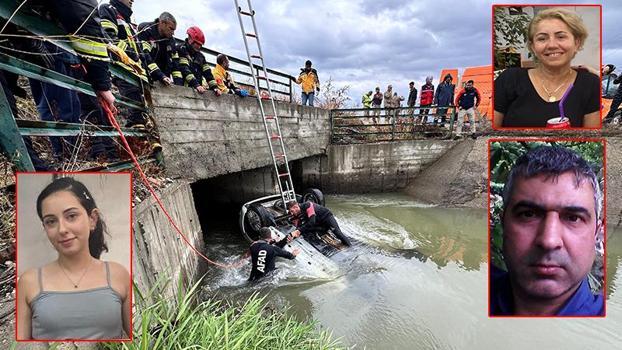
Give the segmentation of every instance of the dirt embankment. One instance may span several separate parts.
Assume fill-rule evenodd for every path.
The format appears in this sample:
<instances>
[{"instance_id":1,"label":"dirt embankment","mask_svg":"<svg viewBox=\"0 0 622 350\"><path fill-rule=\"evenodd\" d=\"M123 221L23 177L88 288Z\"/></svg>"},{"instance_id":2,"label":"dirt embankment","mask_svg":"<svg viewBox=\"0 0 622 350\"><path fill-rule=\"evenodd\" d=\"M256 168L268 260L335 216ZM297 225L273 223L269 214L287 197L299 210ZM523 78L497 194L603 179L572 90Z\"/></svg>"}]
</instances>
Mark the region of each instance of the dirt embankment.
<instances>
[{"instance_id":1,"label":"dirt embankment","mask_svg":"<svg viewBox=\"0 0 622 350\"><path fill-rule=\"evenodd\" d=\"M419 174L405 191L418 200L443 206L459 206L481 208L486 208L488 161L488 141L491 137L480 137L475 140L466 139L458 143L437 161ZM617 225L622 223L622 174L622 136L608 136L607 140L606 155L606 188L607 220L609 225Z\"/></svg>"},{"instance_id":2,"label":"dirt embankment","mask_svg":"<svg viewBox=\"0 0 622 350\"><path fill-rule=\"evenodd\" d=\"M421 172L411 184L407 187L406 192L418 200L443 206L462 206L480 208L486 208L487 162L487 138L481 137L475 140L471 139L466 139L458 143L433 164Z\"/></svg>"}]
</instances>

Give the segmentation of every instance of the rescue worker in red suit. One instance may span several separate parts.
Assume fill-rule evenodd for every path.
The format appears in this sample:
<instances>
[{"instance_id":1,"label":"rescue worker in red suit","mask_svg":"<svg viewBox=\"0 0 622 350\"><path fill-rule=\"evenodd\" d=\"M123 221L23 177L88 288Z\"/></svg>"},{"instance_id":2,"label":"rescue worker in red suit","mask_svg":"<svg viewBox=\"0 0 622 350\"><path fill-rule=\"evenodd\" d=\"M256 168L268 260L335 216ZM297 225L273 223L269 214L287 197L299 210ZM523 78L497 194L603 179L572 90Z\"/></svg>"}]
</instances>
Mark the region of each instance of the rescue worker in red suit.
<instances>
[{"instance_id":1,"label":"rescue worker in red suit","mask_svg":"<svg viewBox=\"0 0 622 350\"><path fill-rule=\"evenodd\" d=\"M288 210L293 218L293 222L297 228L297 230L293 231L292 235L301 234L304 236L314 232L332 230L333 234L342 241L344 245L351 246L351 242L345 234L343 234L336 220L330 210L318 204L311 202L307 202L300 204L294 201L287 203Z\"/></svg>"}]
</instances>

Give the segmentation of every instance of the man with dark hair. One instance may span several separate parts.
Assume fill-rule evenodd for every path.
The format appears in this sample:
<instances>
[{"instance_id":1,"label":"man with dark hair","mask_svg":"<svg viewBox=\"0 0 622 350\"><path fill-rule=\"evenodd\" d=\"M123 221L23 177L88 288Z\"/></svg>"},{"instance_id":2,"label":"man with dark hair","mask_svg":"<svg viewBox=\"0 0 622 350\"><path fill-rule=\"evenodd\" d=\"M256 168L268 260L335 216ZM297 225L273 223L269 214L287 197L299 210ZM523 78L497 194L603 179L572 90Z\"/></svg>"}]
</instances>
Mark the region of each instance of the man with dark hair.
<instances>
[{"instance_id":1,"label":"man with dark hair","mask_svg":"<svg viewBox=\"0 0 622 350\"><path fill-rule=\"evenodd\" d=\"M268 273L276 269L274 259L279 256L289 259L294 259L299 253L299 248L294 249L291 253L283 249L285 245L294 238L299 237L299 232L297 235L293 233L279 241L275 242L272 238L272 231L267 227L262 227L260 230L261 239L252 243L250 247L250 251L252 266L249 281L257 280L263 277Z\"/></svg>"},{"instance_id":2,"label":"man with dark hair","mask_svg":"<svg viewBox=\"0 0 622 350\"><path fill-rule=\"evenodd\" d=\"M440 123L441 127L445 125L446 120L446 116L448 108L446 107L453 105L454 98L455 86L452 82L453 78L449 73L445 75L442 83L439 84L436 91L433 104L437 105L437 115L435 119L435 124L440 119Z\"/></svg>"},{"instance_id":3,"label":"man with dark hair","mask_svg":"<svg viewBox=\"0 0 622 350\"><path fill-rule=\"evenodd\" d=\"M542 146L532 150L520 157L512 169L503 191L504 208L502 215L503 239L503 256L508 271L504 272L493 266L491 272L490 311L492 315L569 316L589 316L604 315L603 294L596 295L591 292L587 276L595 260L596 240L602 224L601 213L601 192L598 180L593 170L583 158L573 151L563 147Z\"/></svg>"},{"instance_id":4,"label":"man with dark hair","mask_svg":"<svg viewBox=\"0 0 622 350\"><path fill-rule=\"evenodd\" d=\"M416 104L417 96L418 92L415 86L414 80L409 83L409 93L407 102L407 106L411 108L408 113L408 115L412 118L413 118L412 122L414 123L414 107Z\"/></svg>"},{"instance_id":5,"label":"man with dark hair","mask_svg":"<svg viewBox=\"0 0 622 350\"><path fill-rule=\"evenodd\" d=\"M216 82L217 86L221 93L233 93L239 96L244 97L248 96L248 92L244 89L240 89L235 83L231 75L228 71L229 67L229 60L227 56L223 54L219 54L217 57L217 63L216 67L212 68L212 74Z\"/></svg>"},{"instance_id":6,"label":"man with dark hair","mask_svg":"<svg viewBox=\"0 0 622 350\"><path fill-rule=\"evenodd\" d=\"M333 234L342 241L344 245L351 246L351 242L346 235L342 233L338 224L331 211L327 208L313 202L307 202L300 204L295 201L287 203L288 212L292 215L294 225L298 228L292 233L305 236L320 231L323 233L329 230L332 230Z\"/></svg>"},{"instance_id":7,"label":"man with dark hair","mask_svg":"<svg viewBox=\"0 0 622 350\"><path fill-rule=\"evenodd\" d=\"M312 63L309 59L305 63L305 68L301 68L301 71L298 78L296 79L296 83L300 84L302 89L302 93L301 97L303 106L308 103L309 106L314 107L314 101L315 91L320 92L320 84L317 71L312 67Z\"/></svg>"},{"instance_id":8,"label":"man with dark hair","mask_svg":"<svg viewBox=\"0 0 622 350\"><path fill-rule=\"evenodd\" d=\"M172 85L173 81L170 77L173 70L173 59L177 58L173 36L177 23L173 15L167 12L163 12L158 18L151 22L145 22L138 25L138 37L141 42L142 49L141 56L152 81L158 81L167 86Z\"/></svg>"},{"instance_id":9,"label":"man with dark hair","mask_svg":"<svg viewBox=\"0 0 622 350\"><path fill-rule=\"evenodd\" d=\"M434 85L432 84L433 78L432 76L426 77L426 82L421 88L420 103L420 107L431 107L434 99ZM418 119L423 123L430 122L432 121L426 116L430 113L430 108L424 108L419 110L421 115Z\"/></svg>"},{"instance_id":10,"label":"man with dark hair","mask_svg":"<svg viewBox=\"0 0 622 350\"><path fill-rule=\"evenodd\" d=\"M473 80L469 80L465 85L464 89L462 89L456 98L455 104L458 108L458 117L456 132L456 138L461 135L464 122L464 116L467 115L469 119L471 134L476 133L475 120L475 110L479 105L481 101L481 96L478 90L473 86L474 82Z\"/></svg>"},{"instance_id":11,"label":"man with dark hair","mask_svg":"<svg viewBox=\"0 0 622 350\"><path fill-rule=\"evenodd\" d=\"M380 117L380 110L383 100L383 94L380 90L380 87L375 87L375 92L372 98L372 108L375 109L373 113L373 117L372 119L375 124L377 122L376 117Z\"/></svg>"}]
</instances>

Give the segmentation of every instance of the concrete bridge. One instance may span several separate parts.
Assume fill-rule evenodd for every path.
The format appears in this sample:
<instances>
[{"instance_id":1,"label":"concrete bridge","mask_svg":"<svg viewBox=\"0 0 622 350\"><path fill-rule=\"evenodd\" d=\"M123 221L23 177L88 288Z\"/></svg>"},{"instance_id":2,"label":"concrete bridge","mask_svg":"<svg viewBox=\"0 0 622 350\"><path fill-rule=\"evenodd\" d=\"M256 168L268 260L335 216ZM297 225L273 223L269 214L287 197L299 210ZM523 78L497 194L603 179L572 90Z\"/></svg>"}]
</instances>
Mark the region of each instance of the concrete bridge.
<instances>
[{"instance_id":1,"label":"concrete bridge","mask_svg":"<svg viewBox=\"0 0 622 350\"><path fill-rule=\"evenodd\" d=\"M258 102L254 97L241 98L233 95L214 96L210 91L202 96L187 87L156 88L152 92L154 116L159 127L166 170L171 177L182 178L190 182L221 177L217 182L220 189L242 190L249 197L274 193L276 184L273 179L270 155ZM298 186L316 186L327 192L364 192L396 190L406 187L410 180L424 167L437 159L449 148L454 145L455 141L425 140L370 144L330 145L331 126L329 111L280 101L276 104L294 183ZM271 111L270 100L263 100L264 110ZM241 173L246 172L244 179L239 174L227 179L226 175ZM251 198L236 198L241 201Z\"/></svg>"}]
</instances>

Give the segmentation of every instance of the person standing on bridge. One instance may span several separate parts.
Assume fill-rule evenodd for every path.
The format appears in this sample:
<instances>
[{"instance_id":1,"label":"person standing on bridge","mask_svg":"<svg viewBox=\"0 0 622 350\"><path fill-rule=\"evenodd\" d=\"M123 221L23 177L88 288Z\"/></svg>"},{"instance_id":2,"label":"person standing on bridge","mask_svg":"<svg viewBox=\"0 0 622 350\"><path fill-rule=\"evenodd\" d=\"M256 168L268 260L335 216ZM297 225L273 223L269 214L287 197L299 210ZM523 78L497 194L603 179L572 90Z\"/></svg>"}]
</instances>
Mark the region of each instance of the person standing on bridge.
<instances>
[{"instance_id":1,"label":"person standing on bridge","mask_svg":"<svg viewBox=\"0 0 622 350\"><path fill-rule=\"evenodd\" d=\"M420 110L421 117L424 124L427 122L431 122L431 120L423 120L423 117L427 119L427 115L429 114L434 97L434 85L432 84L433 78L431 75L426 78L426 83L421 87L420 104L421 109Z\"/></svg>"},{"instance_id":2,"label":"person standing on bridge","mask_svg":"<svg viewBox=\"0 0 622 350\"><path fill-rule=\"evenodd\" d=\"M347 236L343 234L335 218L330 210L314 202L307 202L300 204L296 201L292 201L287 204L288 211L292 216L294 225L298 228L292 232L292 236L298 236L301 234L304 236L319 231L325 232L332 229L333 234L342 241L344 245L351 246L351 243Z\"/></svg>"},{"instance_id":3,"label":"person standing on bridge","mask_svg":"<svg viewBox=\"0 0 622 350\"><path fill-rule=\"evenodd\" d=\"M163 85L168 86L172 85L173 81L170 77L173 71L173 59L176 58L174 50L175 44L173 36L177 26L176 20L173 15L167 12L163 12L155 21L141 23L138 27L138 37L141 42L142 50L141 58L146 66L148 72L152 81L160 81Z\"/></svg>"},{"instance_id":4,"label":"person standing on bridge","mask_svg":"<svg viewBox=\"0 0 622 350\"><path fill-rule=\"evenodd\" d=\"M455 85L451 83L453 79L451 74L446 74L442 83L438 85L434 99L434 103L433 104L437 105L437 115L435 119L435 123L440 119L440 126L442 127L445 125L448 106L453 106L454 95L455 91Z\"/></svg>"},{"instance_id":5,"label":"person standing on bridge","mask_svg":"<svg viewBox=\"0 0 622 350\"><path fill-rule=\"evenodd\" d=\"M309 106L314 107L314 98L316 90L319 94L320 88L320 84L318 74L316 70L312 67L312 63L309 59L305 63L305 68L301 68L301 72L296 80L296 83L300 84L302 89L301 101L303 106L308 103Z\"/></svg>"},{"instance_id":6,"label":"person standing on bridge","mask_svg":"<svg viewBox=\"0 0 622 350\"><path fill-rule=\"evenodd\" d=\"M291 253L283 249L284 246L293 239L298 237L300 233L295 233L295 231L290 235L278 241L274 241L272 238L272 231L267 227L262 227L260 230L260 235L262 239L253 242L249 248L251 257L252 265L249 281L254 281L263 277L268 273L276 269L275 264L275 258L280 256L292 260L299 254L299 248L294 249Z\"/></svg>"},{"instance_id":7,"label":"person standing on bridge","mask_svg":"<svg viewBox=\"0 0 622 350\"><path fill-rule=\"evenodd\" d=\"M383 95L381 91L380 92L380 87L375 87L375 92L372 99L372 108L375 109L374 114L373 121L375 125L376 121L377 123L376 118L377 116L379 119L380 114L380 110L383 100Z\"/></svg>"},{"instance_id":8,"label":"person standing on bridge","mask_svg":"<svg viewBox=\"0 0 622 350\"><path fill-rule=\"evenodd\" d=\"M387 89L384 93L384 106L386 111L385 114L386 118L386 122L390 122L390 119L393 113L394 103L392 85L387 85Z\"/></svg>"},{"instance_id":9,"label":"person standing on bridge","mask_svg":"<svg viewBox=\"0 0 622 350\"><path fill-rule=\"evenodd\" d=\"M418 92L415 86L414 80L409 83L409 94L407 102L407 106L412 109L408 110L408 114L412 120L412 121L414 125L414 106L416 105L416 101Z\"/></svg>"},{"instance_id":10,"label":"person standing on bridge","mask_svg":"<svg viewBox=\"0 0 622 350\"><path fill-rule=\"evenodd\" d=\"M369 109L371 108L372 104L372 91L368 91L368 93L364 94L362 97L362 102L363 106L366 110L365 109L364 113L367 118L369 115Z\"/></svg>"},{"instance_id":11,"label":"person standing on bridge","mask_svg":"<svg viewBox=\"0 0 622 350\"><path fill-rule=\"evenodd\" d=\"M464 89L462 89L456 98L455 104L458 108L458 118L456 134L458 138L461 134L464 121L464 116L467 115L469 119L471 134L474 134L476 130L475 123L475 112L480 103L481 99L479 91L473 86L474 82L473 80L468 80Z\"/></svg>"}]
</instances>

